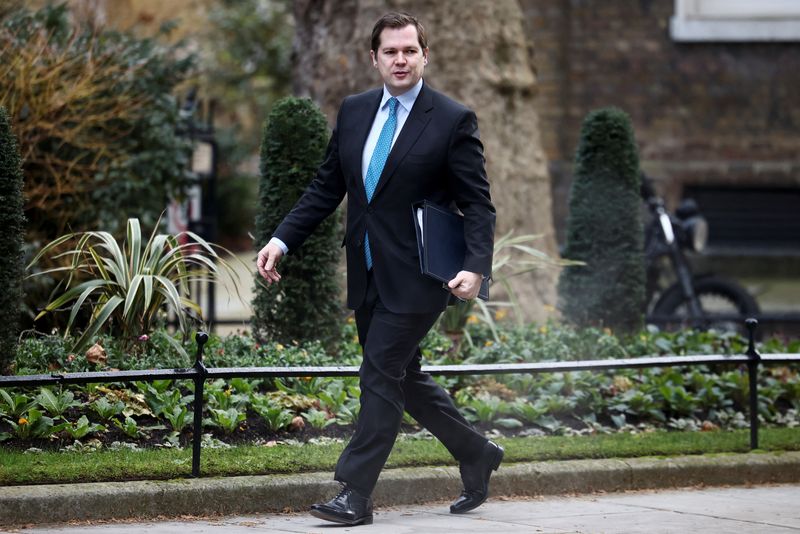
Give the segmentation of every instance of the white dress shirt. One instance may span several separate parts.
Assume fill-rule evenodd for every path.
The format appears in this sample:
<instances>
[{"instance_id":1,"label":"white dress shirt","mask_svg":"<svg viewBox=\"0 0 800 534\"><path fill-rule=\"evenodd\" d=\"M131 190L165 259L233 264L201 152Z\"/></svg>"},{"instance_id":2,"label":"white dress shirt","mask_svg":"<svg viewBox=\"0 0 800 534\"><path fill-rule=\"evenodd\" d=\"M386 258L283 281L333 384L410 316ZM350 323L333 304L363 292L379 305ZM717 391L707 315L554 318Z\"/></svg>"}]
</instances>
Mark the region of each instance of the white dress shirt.
<instances>
[{"instance_id":1,"label":"white dress shirt","mask_svg":"<svg viewBox=\"0 0 800 534\"><path fill-rule=\"evenodd\" d=\"M388 101L392 96L384 85L382 98L364 147L362 155L362 180L366 180L367 171L375 148L379 139L381 130L389 116L389 110ZM423 84L422 79L420 79L415 86L405 93L401 95L397 96L398 104L396 111L397 123L392 141L393 146L408 117L416 99L420 92Z\"/></svg>"},{"instance_id":2,"label":"white dress shirt","mask_svg":"<svg viewBox=\"0 0 800 534\"><path fill-rule=\"evenodd\" d=\"M370 161L384 124L389 116L389 110L388 101L392 96L384 84L382 98L364 147L362 155L362 180L365 180ZM423 86L423 80L420 79L415 86L397 97L398 103L396 110L397 124L392 142L392 147L397 139ZM272 236L270 243L276 244L283 250L284 254L288 254L288 248L282 240Z\"/></svg>"}]
</instances>

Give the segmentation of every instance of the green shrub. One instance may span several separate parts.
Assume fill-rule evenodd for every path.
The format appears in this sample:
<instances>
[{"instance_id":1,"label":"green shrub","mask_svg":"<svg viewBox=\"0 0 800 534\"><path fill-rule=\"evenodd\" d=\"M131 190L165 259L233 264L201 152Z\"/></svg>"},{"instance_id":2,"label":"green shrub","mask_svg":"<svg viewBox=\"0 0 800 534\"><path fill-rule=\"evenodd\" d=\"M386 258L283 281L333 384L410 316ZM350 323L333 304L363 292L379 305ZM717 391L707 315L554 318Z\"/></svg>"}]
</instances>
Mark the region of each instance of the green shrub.
<instances>
[{"instance_id":1,"label":"green shrub","mask_svg":"<svg viewBox=\"0 0 800 534\"><path fill-rule=\"evenodd\" d=\"M576 156L575 176L571 192L565 258L585 262L585 266L567 266L559 279L560 305L565 318L580 326L603 326L626 332L638 330L642 326L645 276L643 254L643 234L640 212L638 156L630 119L623 111L613 108L605 108L590 113L584 121Z\"/></svg>"},{"instance_id":2,"label":"green shrub","mask_svg":"<svg viewBox=\"0 0 800 534\"><path fill-rule=\"evenodd\" d=\"M62 233L100 227L115 234L124 231L126 218L136 216L150 229L163 211L167 194L179 194L190 178L191 141L179 134L184 123L172 93L189 75L195 59L176 46L163 46L154 39L141 39L127 33L71 24L67 2L33 11L22 10L9 14L0 25L0 94L13 120L24 163L28 241L43 243Z\"/></svg>"},{"instance_id":3,"label":"green shrub","mask_svg":"<svg viewBox=\"0 0 800 534\"><path fill-rule=\"evenodd\" d=\"M23 179L21 168L21 160L6 109L0 105L0 227L3 231L0 235L0 308L0 374L6 374L12 361L16 345L22 297L23 259L22 247L25 224L22 193Z\"/></svg>"},{"instance_id":4,"label":"green shrub","mask_svg":"<svg viewBox=\"0 0 800 534\"><path fill-rule=\"evenodd\" d=\"M337 271L340 249L336 240L340 233L340 218L337 212L321 223L317 229L298 250L294 250L281 261L279 269L283 277L280 283L269 286L256 274L256 295L253 302L254 307L253 330L258 337L288 343L294 340L320 339L326 341L332 341L338 332L338 324L342 318ZM278 102L270 114L264 133L261 154L261 179L259 189L259 213L256 220L256 248L260 249L268 242L274 230L297 201L313 178L323 159L328 136L328 129L324 116L310 100L290 97Z\"/></svg>"}]
</instances>

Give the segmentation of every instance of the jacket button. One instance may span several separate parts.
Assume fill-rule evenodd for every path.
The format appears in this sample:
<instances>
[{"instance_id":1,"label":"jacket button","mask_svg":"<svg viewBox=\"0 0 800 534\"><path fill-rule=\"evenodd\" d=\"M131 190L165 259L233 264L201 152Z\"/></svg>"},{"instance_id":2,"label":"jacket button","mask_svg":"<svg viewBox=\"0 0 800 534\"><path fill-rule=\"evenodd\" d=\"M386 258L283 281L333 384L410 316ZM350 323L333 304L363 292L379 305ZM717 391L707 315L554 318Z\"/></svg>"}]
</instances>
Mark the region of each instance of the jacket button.
<instances>
[{"instance_id":1,"label":"jacket button","mask_svg":"<svg viewBox=\"0 0 800 534\"><path fill-rule=\"evenodd\" d=\"M367 211L370 215L371 214L374 212L374 208L372 207L368 207Z\"/></svg>"}]
</instances>

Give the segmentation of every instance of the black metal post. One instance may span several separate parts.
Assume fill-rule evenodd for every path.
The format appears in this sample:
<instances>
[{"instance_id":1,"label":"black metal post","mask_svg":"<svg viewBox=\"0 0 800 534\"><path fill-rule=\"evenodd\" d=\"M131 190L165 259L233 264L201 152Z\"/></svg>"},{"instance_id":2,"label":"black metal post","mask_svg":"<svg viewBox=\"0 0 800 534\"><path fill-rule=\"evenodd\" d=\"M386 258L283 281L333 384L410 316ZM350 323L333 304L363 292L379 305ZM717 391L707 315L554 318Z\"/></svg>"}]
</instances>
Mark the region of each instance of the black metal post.
<instances>
[{"instance_id":1,"label":"black metal post","mask_svg":"<svg viewBox=\"0 0 800 534\"><path fill-rule=\"evenodd\" d=\"M748 363L749 395L750 427L750 450L758 449L758 434L759 430L758 411L758 367L761 358L755 347L755 331L758 325L758 321L753 318L748 318L745 322L748 329L749 345L746 353L749 359Z\"/></svg>"},{"instance_id":2,"label":"black metal post","mask_svg":"<svg viewBox=\"0 0 800 534\"><path fill-rule=\"evenodd\" d=\"M194 380L195 389L194 394L193 452L192 455L192 477L200 477L200 462L202 431L202 421L204 390L204 381L207 374L207 370L202 361L204 344L208 341L208 334L204 332L198 332L196 336L197 350L194 368L198 373Z\"/></svg>"}]
</instances>

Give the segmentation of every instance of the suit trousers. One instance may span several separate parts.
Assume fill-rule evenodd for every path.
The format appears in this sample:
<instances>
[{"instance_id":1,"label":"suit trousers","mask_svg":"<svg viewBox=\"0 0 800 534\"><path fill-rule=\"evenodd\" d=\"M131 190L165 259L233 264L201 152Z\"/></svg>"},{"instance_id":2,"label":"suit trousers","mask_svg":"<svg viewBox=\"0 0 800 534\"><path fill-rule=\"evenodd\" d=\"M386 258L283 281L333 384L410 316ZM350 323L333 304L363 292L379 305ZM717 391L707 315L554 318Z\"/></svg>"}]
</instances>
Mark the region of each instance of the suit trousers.
<instances>
[{"instance_id":1,"label":"suit trousers","mask_svg":"<svg viewBox=\"0 0 800 534\"><path fill-rule=\"evenodd\" d=\"M457 461L468 462L477 459L487 441L458 411L448 393L427 374L421 371L421 355L419 344L434 324L440 313L400 314L391 312L382 304L370 271L368 275L366 298L362 306L354 312L363 358L359 373L361 394L359 414L355 432L338 461L334 478L365 495L371 495L383 467L395 442L405 410L420 424L440 440Z\"/></svg>"}]
</instances>

